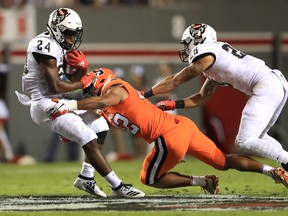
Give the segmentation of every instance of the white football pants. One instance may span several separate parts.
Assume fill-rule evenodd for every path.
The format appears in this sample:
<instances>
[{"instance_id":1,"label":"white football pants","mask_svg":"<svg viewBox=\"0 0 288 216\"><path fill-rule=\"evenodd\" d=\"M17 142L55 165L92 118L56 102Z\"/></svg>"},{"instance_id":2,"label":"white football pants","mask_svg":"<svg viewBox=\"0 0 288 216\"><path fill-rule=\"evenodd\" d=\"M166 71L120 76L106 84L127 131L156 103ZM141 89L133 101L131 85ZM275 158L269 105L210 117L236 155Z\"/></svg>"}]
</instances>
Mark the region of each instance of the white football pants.
<instances>
[{"instance_id":1,"label":"white football pants","mask_svg":"<svg viewBox=\"0 0 288 216\"><path fill-rule=\"evenodd\" d=\"M261 80L253 87L253 95L251 96L243 110L239 129L236 141L236 147L241 151L275 160L282 163L288 163L288 152L285 151L282 146L277 140L270 137L267 133L272 126L274 125L280 114L287 100L288 88L288 83L280 71L276 70Z\"/></svg>"},{"instance_id":2,"label":"white football pants","mask_svg":"<svg viewBox=\"0 0 288 216\"><path fill-rule=\"evenodd\" d=\"M96 133L109 130L109 128L107 123L105 119L97 114L93 111L85 111L81 110L65 114L58 117L54 120L49 119L46 112L45 112L47 108L56 104L49 98L44 98L37 101L31 101L30 113L33 121L42 127L47 127L51 130L68 139L75 142L80 144L82 146L94 139L98 139Z\"/></svg>"}]
</instances>

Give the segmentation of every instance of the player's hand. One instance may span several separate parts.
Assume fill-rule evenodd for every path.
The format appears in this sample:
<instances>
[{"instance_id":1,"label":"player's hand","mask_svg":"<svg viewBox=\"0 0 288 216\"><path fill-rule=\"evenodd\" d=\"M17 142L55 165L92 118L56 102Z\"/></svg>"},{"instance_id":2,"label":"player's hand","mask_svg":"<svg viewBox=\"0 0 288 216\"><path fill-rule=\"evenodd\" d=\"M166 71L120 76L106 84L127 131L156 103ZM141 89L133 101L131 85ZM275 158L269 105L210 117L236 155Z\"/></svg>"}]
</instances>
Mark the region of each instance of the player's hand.
<instances>
[{"instance_id":1,"label":"player's hand","mask_svg":"<svg viewBox=\"0 0 288 216\"><path fill-rule=\"evenodd\" d=\"M90 85L95 83L97 78L96 77L96 76L92 71L87 74L83 76L82 76L81 80L82 84L82 89L85 89L89 87Z\"/></svg>"},{"instance_id":2,"label":"player's hand","mask_svg":"<svg viewBox=\"0 0 288 216\"><path fill-rule=\"evenodd\" d=\"M87 71L89 64L83 52L76 50L70 50L72 51L68 51L65 55L65 59L67 64L73 67L75 67L85 71Z\"/></svg>"},{"instance_id":3,"label":"player's hand","mask_svg":"<svg viewBox=\"0 0 288 216\"><path fill-rule=\"evenodd\" d=\"M68 101L66 100L61 100L54 98L52 100L55 104L46 109L46 111L45 111L50 119L53 120L57 119L56 118L69 112L68 105Z\"/></svg>"},{"instance_id":4,"label":"player's hand","mask_svg":"<svg viewBox=\"0 0 288 216\"><path fill-rule=\"evenodd\" d=\"M169 100L167 101L161 101L157 103L156 102L156 106L160 109L165 111L166 110L174 110L176 106L176 105L175 101Z\"/></svg>"},{"instance_id":5,"label":"player's hand","mask_svg":"<svg viewBox=\"0 0 288 216\"><path fill-rule=\"evenodd\" d=\"M95 88L94 86L97 81L97 78L95 74L92 71L90 72L81 78L81 81L83 85L82 86L82 93L84 97L89 96L87 95L92 95L94 94L96 89Z\"/></svg>"}]
</instances>

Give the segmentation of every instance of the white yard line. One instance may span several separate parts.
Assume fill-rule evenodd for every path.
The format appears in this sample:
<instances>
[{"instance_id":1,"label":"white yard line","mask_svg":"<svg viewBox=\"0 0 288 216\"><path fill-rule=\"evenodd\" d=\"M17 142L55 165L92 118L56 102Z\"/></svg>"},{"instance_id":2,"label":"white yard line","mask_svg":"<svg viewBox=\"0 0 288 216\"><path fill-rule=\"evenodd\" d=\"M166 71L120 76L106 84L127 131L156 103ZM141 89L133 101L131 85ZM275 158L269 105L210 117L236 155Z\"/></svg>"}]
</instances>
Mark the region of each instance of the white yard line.
<instances>
[{"instance_id":1,"label":"white yard line","mask_svg":"<svg viewBox=\"0 0 288 216\"><path fill-rule=\"evenodd\" d=\"M92 196L69 196L65 197L57 196L41 197L37 196L25 197L0 197L0 211L37 211L68 210L72 211L75 210L87 210L91 209L101 211L117 211L121 210L132 211L145 211L150 210L158 211L156 210L183 211L208 211L215 210L213 211L234 210L245 210L249 209L258 210L288 210L288 197L252 197L236 196L214 195L203 195L199 196L150 196L143 198L129 199L101 198L96 198Z\"/></svg>"}]
</instances>

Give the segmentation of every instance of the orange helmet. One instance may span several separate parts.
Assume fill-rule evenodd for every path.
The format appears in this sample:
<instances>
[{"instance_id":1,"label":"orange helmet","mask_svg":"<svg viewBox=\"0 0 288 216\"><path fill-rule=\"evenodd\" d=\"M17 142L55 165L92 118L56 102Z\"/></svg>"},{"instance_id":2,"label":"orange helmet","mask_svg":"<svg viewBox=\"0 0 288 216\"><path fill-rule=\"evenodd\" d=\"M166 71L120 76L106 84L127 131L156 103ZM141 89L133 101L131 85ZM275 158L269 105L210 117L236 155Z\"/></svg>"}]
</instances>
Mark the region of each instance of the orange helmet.
<instances>
[{"instance_id":1,"label":"orange helmet","mask_svg":"<svg viewBox=\"0 0 288 216\"><path fill-rule=\"evenodd\" d=\"M107 68L96 68L98 69L94 69L88 73L89 75L93 77L94 81L93 80L93 85L91 85L85 90L84 88L83 91L84 96L89 96L87 95L93 96L97 95L98 96L102 95L105 87L110 81L117 79L117 78L113 71Z\"/></svg>"}]
</instances>

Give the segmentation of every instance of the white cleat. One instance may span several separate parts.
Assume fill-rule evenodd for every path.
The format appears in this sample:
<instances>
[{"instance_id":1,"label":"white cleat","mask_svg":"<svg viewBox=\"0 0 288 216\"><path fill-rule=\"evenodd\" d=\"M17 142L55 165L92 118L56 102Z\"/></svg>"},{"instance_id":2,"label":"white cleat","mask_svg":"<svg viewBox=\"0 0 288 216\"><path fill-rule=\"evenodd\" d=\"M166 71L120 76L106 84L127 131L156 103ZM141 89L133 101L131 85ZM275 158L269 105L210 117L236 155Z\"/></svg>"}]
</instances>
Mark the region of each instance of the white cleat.
<instances>
[{"instance_id":1,"label":"white cleat","mask_svg":"<svg viewBox=\"0 0 288 216\"><path fill-rule=\"evenodd\" d=\"M116 188L112 188L112 195L113 197L126 198L140 198L146 196L144 195L146 194L141 191L132 187L132 185L122 183Z\"/></svg>"},{"instance_id":2,"label":"white cleat","mask_svg":"<svg viewBox=\"0 0 288 216\"><path fill-rule=\"evenodd\" d=\"M219 180L218 176L214 175L206 175L205 178L206 182L206 186L202 186L202 187L206 193L213 194L217 194L219 191L218 184Z\"/></svg>"},{"instance_id":3,"label":"white cleat","mask_svg":"<svg viewBox=\"0 0 288 216\"><path fill-rule=\"evenodd\" d=\"M107 197L107 195L97 186L96 181L92 178L87 178L80 175L79 175L74 182L74 187L84 191L93 195L95 195L101 197Z\"/></svg>"}]
</instances>

